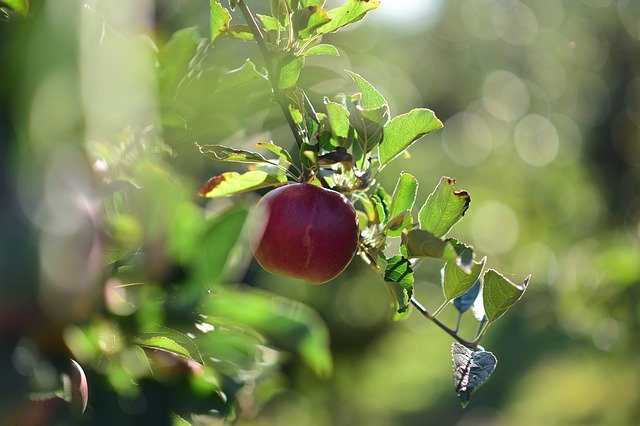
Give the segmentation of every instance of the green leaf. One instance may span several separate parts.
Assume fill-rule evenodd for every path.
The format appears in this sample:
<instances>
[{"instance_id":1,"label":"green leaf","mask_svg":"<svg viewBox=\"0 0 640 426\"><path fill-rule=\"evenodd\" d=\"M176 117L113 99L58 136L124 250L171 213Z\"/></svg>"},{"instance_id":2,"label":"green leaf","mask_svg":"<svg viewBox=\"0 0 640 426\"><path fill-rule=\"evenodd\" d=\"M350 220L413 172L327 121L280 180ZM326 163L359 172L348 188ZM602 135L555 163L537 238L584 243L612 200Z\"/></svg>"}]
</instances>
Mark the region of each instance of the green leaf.
<instances>
[{"instance_id":1,"label":"green leaf","mask_svg":"<svg viewBox=\"0 0 640 426\"><path fill-rule=\"evenodd\" d=\"M291 17L295 33L302 40L306 40L315 34L316 30L327 23L331 20L325 9L316 6L312 6L296 10Z\"/></svg>"},{"instance_id":2,"label":"green leaf","mask_svg":"<svg viewBox=\"0 0 640 426\"><path fill-rule=\"evenodd\" d=\"M225 31L225 36L234 39L244 41L254 41L255 38L249 26L244 24L232 24L228 26L226 33Z\"/></svg>"},{"instance_id":3,"label":"green leaf","mask_svg":"<svg viewBox=\"0 0 640 426\"><path fill-rule=\"evenodd\" d=\"M257 81L268 82L268 78L258 71L254 63L247 59L241 67L230 71L220 77L216 91L232 89Z\"/></svg>"},{"instance_id":4,"label":"green leaf","mask_svg":"<svg viewBox=\"0 0 640 426\"><path fill-rule=\"evenodd\" d=\"M492 353L480 348L472 350L464 346L457 342L452 343L452 354L454 383L456 390L464 408L467 404L472 393L489 379L497 364L497 359Z\"/></svg>"},{"instance_id":5,"label":"green leaf","mask_svg":"<svg viewBox=\"0 0 640 426\"><path fill-rule=\"evenodd\" d=\"M29 7L29 1L27 0L2 0L4 3L17 12L26 17L28 15Z\"/></svg>"},{"instance_id":6,"label":"green leaf","mask_svg":"<svg viewBox=\"0 0 640 426\"><path fill-rule=\"evenodd\" d=\"M415 202L418 187L418 183L414 176L405 172L401 172L393 193L390 211L390 215L393 217L405 211L411 211Z\"/></svg>"},{"instance_id":7,"label":"green leaf","mask_svg":"<svg viewBox=\"0 0 640 426\"><path fill-rule=\"evenodd\" d=\"M286 350L293 350L298 352L302 358L318 375L326 376L332 371L332 360L329 348L329 333L324 323L315 311L302 304L266 293L257 291L250 292L228 292L217 294L211 294L200 311L202 315L223 318L245 325L266 335L276 346Z\"/></svg>"},{"instance_id":8,"label":"green leaf","mask_svg":"<svg viewBox=\"0 0 640 426\"><path fill-rule=\"evenodd\" d=\"M237 149L221 145L214 144L210 145L197 145L201 153L215 160L244 163L261 163L274 164L258 153L246 150Z\"/></svg>"},{"instance_id":9,"label":"green leaf","mask_svg":"<svg viewBox=\"0 0 640 426\"><path fill-rule=\"evenodd\" d=\"M442 177L434 190L428 197L425 203L419 211L419 218L420 228L428 231L437 237L442 237L463 217L471 201L469 194L465 190L458 191L454 190L455 180L448 177Z\"/></svg>"},{"instance_id":10,"label":"green leaf","mask_svg":"<svg viewBox=\"0 0 640 426\"><path fill-rule=\"evenodd\" d=\"M277 155L286 166L292 165L294 164L293 160L291 156L287 150L273 143L273 140L268 142L261 142L257 143L257 147L268 150Z\"/></svg>"},{"instance_id":11,"label":"green leaf","mask_svg":"<svg viewBox=\"0 0 640 426\"><path fill-rule=\"evenodd\" d=\"M512 306L520 299L526 290L531 278L530 274L520 285L516 285L495 270L490 269L484 274L483 281L483 302L488 321L493 322L498 319Z\"/></svg>"},{"instance_id":12,"label":"green leaf","mask_svg":"<svg viewBox=\"0 0 640 426\"><path fill-rule=\"evenodd\" d=\"M133 339L133 343L139 346L149 348L161 350L172 353L197 362L203 365L203 360L197 347L193 340L180 332L167 328L163 327L157 331L142 333Z\"/></svg>"},{"instance_id":13,"label":"green leaf","mask_svg":"<svg viewBox=\"0 0 640 426\"><path fill-rule=\"evenodd\" d=\"M348 137L350 125L349 122L349 111L342 104L334 102L325 102L327 114L333 135L336 137L341 144Z\"/></svg>"},{"instance_id":14,"label":"green leaf","mask_svg":"<svg viewBox=\"0 0 640 426\"><path fill-rule=\"evenodd\" d=\"M381 167L396 158L412 144L426 134L442 128L443 124L430 109L418 108L409 112L395 117L385 125L384 132L384 137L379 149L379 155Z\"/></svg>"},{"instance_id":15,"label":"green leaf","mask_svg":"<svg viewBox=\"0 0 640 426\"><path fill-rule=\"evenodd\" d=\"M339 52L337 48L330 44L319 44L308 49L305 53L305 55L324 55L339 56Z\"/></svg>"},{"instance_id":16,"label":"green leaf","mask_svg":"<svg viewBox=\"0 0 640 426\"><path fill-rule=\"evenodd\" d=\"M402 244L406 256L410 258L421 258L425 257L449 260L455 260L457 255L454 247L449 240L444 240L435 236L431 233L427 231L419 229L413 229L402 234Z\"/></svg>"},{"instance_id":17,"label":"green leaf","mask_svg":"<svg viewBox=\"0 0 640 426\"><path fill-rule=\"evenodd\" d=\"M229 24L231 20L231 15L229 11L220 4L220 0L210 0L210 12L211 34L211 42L214 42L222 35L228 30Z\"/></svg>"},{"instance_id":18,"label":"green leaf","mask_svg":"<svg viewBox=\"0 0 640 426\"><path fill-rule=\"evenodd\" d=\"M442 269L442 282L443 292L446 300L449 301L463 294L472 287L479 277L486 262L486 256L481 261L477 262L474 261L470 273L466 272L457 265L455 261L448 261Z\"/></svg>"},{"instance_id":19,"label":"green leaf","mask_svg":"<svg viewBox=\"0 0 640 426\"><path fill-rule=\"evenodd\" d=\"M350 123L359 135L357 140L363 155L374 149L383 139L383 129L389 117L389 107L385 104L375 109L364 109L358 105L353 108L350 115Z\"/></svg>"},{"instance_id":20,"label":"green leaf","mask_svg":"<svg viewBox=\"0 0 640 426\"><path fill-rule=\"evenodd\" d=\"M347 0L345 3L338 7L328 11L328 16L330 17L331 21L320 27L317 31L318 34L325 34L333 32L345 26L360 20L370 11L379 7L380 3L380 0Z\"/></svg>"},{"instance_id":21,"label":"green leaf","mask_svg":"<svg viewBox=\"0 0 640 426\"><path fill-rule=\"evenodd\" d=\"M325 2L325 0L300 0L300 2L301 6L305 7L316 6L323 6Z\"/></svg>"},{"instance_id":22,"label":"green leaf","mask_svg":"<svg viewBox=\"0 0 640 426\"><path fill-rule=\"evenodd\" d=\"M201 197L214 198L224 197L244 192L251 191L262 188L280 185L286 183L286 178L282 175L274 175L261 170L253 170L242 174L235 172L226 172L220 175L210 178L200 189L199 194Z\"/></svg>"},{"instance_id":23,"label":"green leaf","mask_svg":"<svg viewBox=\"0 0 640 426\"><path fill-rule=\"evenodd\" d=\"M387 101L370 83L357 73L346 70L347 72L359 88L362 94L361 101L361 105L363 109L368 110L381 108L383 105L387 105Z\"/></svg>"},{"instance_id":24,"label":"green leaf","mask_svg":"<svg viewBox=\"0 0 640 426\"><path fill-rule=\"evenodd\" d=\"M281 62L278 80L278 87L281 89L285 89L295 85L299 77L305 61L304 56L300 56L298 57L287 57Z\"/></svg>"},{"instance_id":25,"label":"green leaf","mask_svg":"<svg viewBox=\"0 0 640 426\"><path fill-rule=\"evenodd\" d=\"M397 255L389 259L388 258L385 268L384 278L388 285L395 299L396 305L396 314L394 318L397 320L406 318L409 314L410 302L413 292L414 276L409 260L400 255Z\"/></svg>"},{"instance_id":26,"label":"green leaf","mask_svg":"<svg viewBox=\"0 0 640 426\"><path fill-rule=\"evenodd\" d=\"M259 18L262 23L265 30L270 31L278 31L282 29L282 25L278 22L278 20L271 16L267 15L256 14L258 15L255 15Z\"/></svg>"}]
</instances>

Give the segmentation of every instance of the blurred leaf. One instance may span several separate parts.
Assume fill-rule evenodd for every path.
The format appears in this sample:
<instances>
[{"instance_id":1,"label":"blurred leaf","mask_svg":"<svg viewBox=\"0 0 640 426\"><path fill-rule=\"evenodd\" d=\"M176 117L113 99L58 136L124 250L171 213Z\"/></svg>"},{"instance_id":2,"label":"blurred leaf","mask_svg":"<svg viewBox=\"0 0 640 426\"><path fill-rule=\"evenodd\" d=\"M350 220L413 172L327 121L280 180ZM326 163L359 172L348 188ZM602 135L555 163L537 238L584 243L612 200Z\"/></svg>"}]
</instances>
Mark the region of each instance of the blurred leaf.
<instances>
[{"instance_id":1,"label":"blurred leaf","mask_svg":"<svg viewBox=\"0 0 640 426\"><path fill-rule=\"evenodd\" d=\"M142 333L133 339L133 343L142 347L166 351L194 361L203 364L203 360L199 351L194 341L187 336L174 330L164 327L152 332Z\"/></svg>"},{"instance_id":2,"label":"blurred leaf","mask_svg":"<svg viewBox=\"0 0 640 426\"><path fill-rule=\"evenodd\" d=\"M262 362L260 358L261 352L260 345L264 345L266 341L265 337L247 327L240 326L234 322L228 321L224 318L215 318L215 321L211 321L212 330L205 333L200 333L196 334L196 342L200 351L207 363L211 357L218 361L214 366L219 370L226 374L237 374L237 369L246 370L250 370L259 368L256 364ZM233 364L232 368L222 365L223 361Z\"/></svg>"},{"instance_id":3,"label":"blurred leaf","mask_svg":"<svg viewBox=\"0 0 640 426\"><path fill-rule=\"evenodd\" d=\"M224 197L240 193L283 184L286 182L286 177L280 174L271 174L261 170L253 170L242 174L235 172L226 172L220 175L210 178L200 189L199 194L201 197L212 198Z\"/></svg>"},{"instance_id":4,"label":"blurred leaf","mask_svg":"<svg viewBox=\"0 0 640 426\"><path fill-rule=\"evenodd\" d=\"M313 35L314 35L317 29L331 20L327 13L327 11L321 7L313 6L312 6L299 9L294 12L291 18L292 20L295 33L302 40L307 40Z\"/></svg>"},{"instance_id":5,"label":"blurred leaf","mask_svg":"<svg viewBox=\"0 0 640 426\"><path fill-rule=\"evenodd\" d=\"M472 350L456 342L452 343L452 353L454 384L459 398L462 402L463 408L467 406L470 397L472 393L489 379L497 364L497 360L493 353L484 350L480 348Z\"/></svg>"},{"instance_id":6,"label":"blurred leaf","mask_svg":"<svg viewBox=\"0 0 640 426\"><path fill-rule=\"evenodd\" d=\"M396 158L412 144L426 134L442 128L443 124L430 109L418 108L409 112L395 117L384 126L384 136L379 148L379 155L381 167Z\"/></svg>"},{"instance_id":7,"label":"blurred leaf","mask_svg":"<svg viewBox=\"0 0 640 426\"><path fill-rule=\"evenodd\" d=\"M11 8L22 15L26 17L28 15L29 9L29 1L27 0L2 0L2 2L6 4Z\"/></svg>"},{"instance_id":8,"label":"blurred leaf","mask_svg":"<svg viewBox=\"0 0 640 426\"><path fill-rule=\"evenodd\" d=\"M231 208L212 220L208 221L207 228L195 245L197 249L191 260L191 264L194 269L193 276L194 293L200 295L206 286L218 283L222 278L230 256L240 237L248 214L248 209L240 205Z\"/></svg>"},{"instance_id":9,"label":"blurred leaf","mask_svg":"<svg viewBox=\"0 0 640 426\"><path fill-rule=\"evenodd\" d=\"M232 162L247 163L261 163L274 164L258 153L246 150L237 149L221 145L214 144L210 145L197 145L201 153L215 160Z\"/></svg>"},{"instance_id":10,"label":"blurred leaf","mask_svg":"<svg viewBox=\"0 0 640 426\"><path fill-rule=\"evenodd\" d=\"M396 314L393 319L399 320L405 318L409 315L410 302L413 292L414 276L409 260L400 255L397 255L387 260L385 268L384 278L388 285L395 299L396 305Z\"/></svg>"},{"instance_id":11,"label":"blurred leaf","mask_svg":"<svg viewBox=\"0 0 640 426\"><path fill-rule=\"evenodd\" d=\"M478 279L486 262L486 257L479 262L473 262L470 273L467 273L458 266L456 262L448 261L442 269L442 282L443 292L446 300L449 301L467 292L474 284Z\"/></svg>"},{"instance_id":12,"label":"blurred leaf","mask_svg":"<svg viewBox=\"0 0 640 426\"><path fill-rule=\"evenodd\" d=\"M307 55L324 55L339 56L339 52L337 48L330 44L318 44L308 49L305 53Z\"/></svg>"},{"instance_id":13,"label":"blurred leaf","mask_svg":"<svg viewBox=\"0 0 640 426\"><path fill-rule=\"evenodd\" d=\"M347 72L356 84L362 93L361 102L362 108L366 110L381 108L383 105L387 105L386 99L366 80L358 74L347 70Z\"/></svg>"},{"instance_id":14,"label":"blurred leaf","mask_svg":"<svg viewBox=\"0 0 640 426\"><path fill-rule=\"evenodd\" d=\"M228 72L220 77L216 90L226 90L236 88L255 81L260 81L268 82L268 78L257 70L255 64L248 59L247 59L242 67Z\"/></svg>"},{"instance_id":15,"label":"blurred leaf","mask_svg":"<svg viewBox=\"0 0 640 426\"><path fill-rule=\"evenodd\" d=\"M481 280L477 279L473 286L469 289L463 294L453 299L453 304L460 314L464 313L473 306L480 293L481 287ZM481 321L484 316L483 314L477 321Z\"/></svg>"},{"instance_id":16,"label":"blurred leaf","mask_svg":"<svg viewBox=\"0 0 640 426\"><path fill-rule=\"evenodd\" d=\"M499 318L522 297L530 281L531 276L528 276L521 285L516 285L494 270L490 269L483 275L483 301L487 317L489 322L493 322Z\"/></svg>"},{"instance_id":17,"label":"blurred leaf","mask_svg":"<svg viewBox=\"0 0 640 426\"><path fill-rule=\"evenodd\" d=\"M300 4L304 7L317 6L322 6L325 2L325 0L299 0Z\"/></svg>"},{"instance_id":18,"label":"blurred leaf","mask_svg":"<svg viewBox=\"0 0 640 426\"><path fill-rule=\"evenodd\" d=\"M220 4L220 0L210 0L210 12L211 34L211 43L215 42L219 37L227 31L231 18L230 12Z\"/></svg>"},{"instance_id":19,"label":"blurred leaf","mask_svg":"<svg viewBox=\"0 0 640 426\"><path fill-rule=\"evenodd\" d=\"M273 141L267 142L260 142L256 145L261 148L266 149L277 155L284 164L288 165L286 166L294 164L293 160L291 156L287 150L273 143Z\"/></svg>"},{"instance_id":20,"label":"blurred leaf","mask_svg":"<svg viewBox=\"0 0 640 426\"><path fill-rule=\"evenodd\" d=\"M191 426L191 423L190 423L186 420L175 413L171 413L171 425L174 426Z\"/></svg>"},{"instance_id":21,"label":"blurred leaf","mask_svg":"<svg viewBox=\"0 0 640 426\"><path fill-rule=\"evenodd\" d=\"M110 224L110 244L105 251L105 263L110 264L123 259L130 255L139 248L142 242L142 227L138 220L135 216L125 214L121 214L113 217L109 220Z\"/></svg>"},{"instance_id":22,"label":"blurred leaf","mask_svg":"<svg viewBox=\"0 0 640 426\"><path fill-rule=\"evenodd\" d=\"M469 206L471 200L469 194L465 191L454 191L455 180L448 177L442 177L439 183L434 190L428 197L425 203L419 211L419 216L420 228L428 231L437 237L443 237L464 215Z\"/></svg>"},{"instance_id":23,"label":"blurred leaf","mask_svg":"<svg viewBox=\"0 0 640 426\"><path fill-rule=\"evenodd\" d=\"M327 12L331 21L320 27L317 31L318 34L325 34L333 32L345 26L362 19L366 14L368 12L379 7L381 1L377 0L347 0L344 4Z\"/></svg>"},{"instance_id":24,"label":"blurred leaf","mask_svg":"<svg viewBox=\"0 0 640 426\"><path fill-rule=\"evenodd\" d=\"M300 73L305 61L304 56L297 57L287 57L283 59L280 63L280 67L278 79L278 88L285 89L295 85L298 80Z\"/></svg>"},{"instance_id":25,"label":"blurred leaf","mask_svg":"<svg viewBox=\"0 0 640 426\"><path fill-rule=\"evenodd\" d=\"M278 20L271 16L266 15L256 14L256 15L260 20L265 30L270 31L278 31L282 29L282 27Z\"/></svg>"},{"instance_id":26,"label":"blurred leaf","mask_svg":"<svg viewBox=\"0 0 640 426\"><path fill-rule=\"evenodd\" d=\"M244 24L232 24L228 26L227 31L223 34L230 38L243 41L254 41L255 38L249 26Z\"/></svg>"},{"instance_id":27,"label":"blurred leaf","mask_svg":"<svg viewBox=\"0 0 640 426\"><path fill-rule=\"evenodd\" d=\"M332 361L329 346L329 335L325 325L315 311L302 304L269 294L256 291L251 292L229 292L212 294L207 297L200 313L206 316L225 318L247 326L267 335L274 344L286 350L296 350L302 358L318 375L325 376L332 371Z\"/></svg>"}]
</instances>

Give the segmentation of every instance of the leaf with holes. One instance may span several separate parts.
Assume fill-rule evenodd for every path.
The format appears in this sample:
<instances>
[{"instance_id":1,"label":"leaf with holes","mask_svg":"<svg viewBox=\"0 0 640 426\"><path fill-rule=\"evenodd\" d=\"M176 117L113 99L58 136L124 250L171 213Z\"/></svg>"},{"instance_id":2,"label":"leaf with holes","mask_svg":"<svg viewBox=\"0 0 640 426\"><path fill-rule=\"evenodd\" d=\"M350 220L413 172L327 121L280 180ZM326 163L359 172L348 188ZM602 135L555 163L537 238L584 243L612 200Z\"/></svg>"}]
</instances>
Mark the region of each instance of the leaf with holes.
<instances>
[{"instance_id":1,"label":"leaf with holes","mask_svg":"<svg viewBox=\"0 0 640 426\"><path fill-rule=\"evenodd\" d=\"M456 191L454 187L456 180L445 176L440 179L440 181L434 190L428 197L425 203L419 211L419 216L420 229L428 231L437 237L442 237L463 217L471 201L470 195L465 190Z\"/></svg>"},{"instance_id":2,"label":"leaf with holes","mask_svg":"<svg viewBox=\"0 0 640 426\"><path fill-rule=\"evenodd\" d=\"M253 170L242 174L235 172L226 172L220 175L210 178L199 190L199 196L209 198L216 198L223 197L267 187L278 186L286 183L286 177L281 174L273 174L260 170Z\"/></svg>"},{"instance_id":3,"label":"leaf with holes","mask_svg":"<svg viewBox=\"0 0 640 426\"><path fill-rule=\"evenodd\" d=\"M480 347L474 350L469 349L457 342L452 343L452 356L454 383L458 396L462 403L463 407L467 406L470 397L472 393L488 380L495 369L497 364L497 360L493 353L486 351Z\"/></svg>"}]
</instances>

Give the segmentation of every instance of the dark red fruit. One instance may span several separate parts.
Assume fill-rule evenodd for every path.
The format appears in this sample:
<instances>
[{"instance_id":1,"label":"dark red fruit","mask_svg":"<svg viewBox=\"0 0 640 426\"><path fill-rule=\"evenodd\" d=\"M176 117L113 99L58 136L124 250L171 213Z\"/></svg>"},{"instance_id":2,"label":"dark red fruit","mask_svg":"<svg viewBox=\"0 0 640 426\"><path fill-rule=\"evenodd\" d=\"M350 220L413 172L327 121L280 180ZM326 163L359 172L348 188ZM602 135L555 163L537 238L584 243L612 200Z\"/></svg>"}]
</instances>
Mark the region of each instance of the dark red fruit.
<instances>
[{"instance_id":1,"label":"dark red fruit","mask_svg":"<svg viewBox=\"0 0 640 426\"><path fill-rule=\"evenodd\" d=\"M303 279L313 284L320 284L332 280L344 270L355 254L358 240L358 224L357 215L354 208L342 194L306 183L291 184L275 189L263 197L258 204L257 215L265 220L262 234L256 233L255 243L252 248L256 259L264 269L270 272Z\"/></svg>"}]
</instances>

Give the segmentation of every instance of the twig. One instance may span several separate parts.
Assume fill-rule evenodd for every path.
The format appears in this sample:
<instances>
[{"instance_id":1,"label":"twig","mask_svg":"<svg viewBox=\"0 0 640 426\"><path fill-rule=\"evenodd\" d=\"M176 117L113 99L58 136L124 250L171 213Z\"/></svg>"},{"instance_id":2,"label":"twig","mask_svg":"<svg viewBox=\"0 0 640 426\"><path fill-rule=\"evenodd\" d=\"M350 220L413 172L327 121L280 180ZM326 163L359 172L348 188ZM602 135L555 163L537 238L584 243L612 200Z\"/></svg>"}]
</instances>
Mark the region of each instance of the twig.
<instances>
[{"instance_id":1,"label":"twig","mask_svg":"<svg viewBox=\"0 0 640 426\"><path fill-rule=\"evenodd\" d=\"M276 102L279 104L299 148L304 143L299 127L295 122L289 110L289 103L284 94L278 86L277 75L277 71L274 66L274 56L266 43L260 27L253 14L244 0L239 0L237 3L243 16L253 35L260 50L267 68L268 76Z\"/></svg>"},{"instance_id":2,"label":"twig","mask_svg":"<svg viewBox=\"0 0 640 426\"><path fill-rule=\"evenodd\" d=\"M477 347L477 342L470 342L464 339L457 334L457 332L451 329L441 322L436 318L414 297L411 298L411 303L423 316L431 321L448 334L461 344L465 346L470 349L475 350Z\"/></svg>"}]
</instances>

